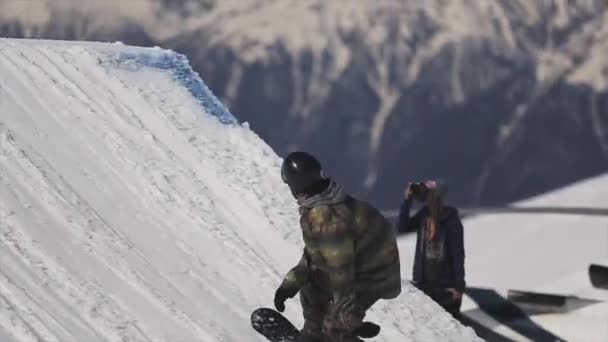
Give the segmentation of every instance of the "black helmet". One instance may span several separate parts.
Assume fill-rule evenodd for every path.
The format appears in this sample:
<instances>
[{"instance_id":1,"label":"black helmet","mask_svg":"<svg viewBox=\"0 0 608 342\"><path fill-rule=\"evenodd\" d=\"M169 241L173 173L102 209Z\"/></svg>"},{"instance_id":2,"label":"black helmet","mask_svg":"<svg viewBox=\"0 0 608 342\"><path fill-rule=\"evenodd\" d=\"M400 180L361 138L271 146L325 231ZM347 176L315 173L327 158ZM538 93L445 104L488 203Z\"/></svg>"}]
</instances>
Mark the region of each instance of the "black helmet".
<instances>
[{"instance_id":1,"label":"black helmet","mask_svg":"<svg viewBox=\"0 0 608 342\"><path fill-rule=\"evenodd\" d=\"M313 156L305 152L292 152L284 159L281 170L282 179L287 184L288 184L293 194L305 194L310 189L324 180L322 173L322 168L320 162Z\"/></svg>"}]
</instances>

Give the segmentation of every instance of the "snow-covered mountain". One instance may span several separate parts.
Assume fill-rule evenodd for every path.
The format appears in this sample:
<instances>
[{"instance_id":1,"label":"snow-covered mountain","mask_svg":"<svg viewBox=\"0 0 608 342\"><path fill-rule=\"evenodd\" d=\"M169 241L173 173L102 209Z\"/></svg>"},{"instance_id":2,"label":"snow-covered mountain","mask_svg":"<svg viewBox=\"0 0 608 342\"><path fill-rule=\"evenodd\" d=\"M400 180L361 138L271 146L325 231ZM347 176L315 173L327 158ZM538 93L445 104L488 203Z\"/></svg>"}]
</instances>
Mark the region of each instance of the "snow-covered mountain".
<instances>
[{"instance_id":1,"label":"snow-covered mountain","mask_svg":"<svg viewBox=\"0 0 608 342\"><path fill-rule=\"evenodd\" d=\"M240 125L192 70L184 56L158 48L138 48L115 44L0 39L0 341L264 341L249 327L249 314L257 306L270 306L275 289L284 274L298 260L301 247L297 208L280 176L280 157L245 125ZM478 341L473 331L464 327L406 282L403 293L396 301L381 301L368 317L382 324L383 330L377 341L411 340ZM299 303L289 300L287 315L301 325Z\"/></svg>"},{"instance_id":2,"label":"snow-covered mountain","mask_svg":"<svg viewBox=\"0 0 608 342\"><path fill-rule=\"evenodd\" d=\"M60 1L20 2L0 1L1 35L55 38L110 39L172 48L187 55L214 91L240 120L246 121L281 155L297 147L317 152L336 176L361 195L388 209L395 206L402 194L394 188L412 179L439 177L449 182L451 200L459 205L502 203L545 191L607 170L608 166L608 67L608 4L604 0L506 1L399 1L395 0L363 1L278 0L178 1L149 0L133 2Z\"/></svg>"}]
</instances>

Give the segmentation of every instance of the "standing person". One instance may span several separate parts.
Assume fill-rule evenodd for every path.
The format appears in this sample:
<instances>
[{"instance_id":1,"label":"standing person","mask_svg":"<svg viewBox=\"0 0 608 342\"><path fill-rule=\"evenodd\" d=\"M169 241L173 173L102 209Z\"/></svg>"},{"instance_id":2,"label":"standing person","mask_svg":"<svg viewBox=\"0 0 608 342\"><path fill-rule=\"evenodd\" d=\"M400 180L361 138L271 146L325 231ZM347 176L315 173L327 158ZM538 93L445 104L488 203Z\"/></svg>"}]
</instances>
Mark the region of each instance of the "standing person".
<instances>
[{"instance_id":1,"label":"standing person","mask_svg":"<svg viewBox=\"0 0 608 342\"><path fill-rule=\"evenodd\" d=\"M465 287L465 274L464 261L465 257L463 233L463 227L456 208L443 205L442 200L443 189L434 181L428 181L423 183L408 184L405 191L405 198L401 207L398 224L398 229L400 233L417 231L417 239L413 269L413 284L421 290L456 318L460 320L460 309L462 302L462 297ZM423 203L423 207L411 218L410 211L413 200Z\"/></svg>"},{"instance_id":2,"label":"standing person","mask_svg":"<svg viewBox=\"0 0 608 342\"><path fill-rule=\"evenodd\" d=\"M281 312L285 309L284 302L299 292L305 320L299 342L351 342L362 341L357 337L371 334L365 328L380 328L369 322L362 324L366 312L378 299L394 299L401 293L401 280L399 254L394 231L391 224L372 206L345 193L342 186L328 178L323 177L321 165L312 155L304 152L293 152L286 157L282 166L282 176L299 204L300 222L305 247L300 261L285 277L275 295L275 307Z\"/></svg>"}]
</instances>

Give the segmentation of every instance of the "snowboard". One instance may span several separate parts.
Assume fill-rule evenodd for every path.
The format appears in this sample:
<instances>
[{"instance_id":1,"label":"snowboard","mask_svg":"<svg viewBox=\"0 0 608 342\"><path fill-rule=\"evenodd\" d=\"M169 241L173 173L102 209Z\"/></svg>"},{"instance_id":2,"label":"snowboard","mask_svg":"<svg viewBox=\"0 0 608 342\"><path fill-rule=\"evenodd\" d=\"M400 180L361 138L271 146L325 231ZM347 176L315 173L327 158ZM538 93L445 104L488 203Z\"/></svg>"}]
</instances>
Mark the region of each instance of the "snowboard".
<instances>
[{"instance_id":1,"label":"snowboard","mask_svg":"<svg viewBox=\"0 0 608 342\"><path fill-rule=\"evenodd\" d=\"M270 308L257 308L251 315L251 323L253 328L270 342L294 342L300 336L300 332L282 313ZM357 330L355 334L359 337L364 338L372 338L378 335L380 331L380 326L371 322L364 322Z\"/></svg>"},{"instance_id":2,"label":"snowboard","mask_svg":"<svg viewBox=\"0 0 608 342\"><path fill-rule=\"evenodd\" d=\"M257 308L251 315L251 323L253 328L270 342L294 342L299 337L300 332L286 317L276 310L268 308Z\"/></svg>"}]
</instances>

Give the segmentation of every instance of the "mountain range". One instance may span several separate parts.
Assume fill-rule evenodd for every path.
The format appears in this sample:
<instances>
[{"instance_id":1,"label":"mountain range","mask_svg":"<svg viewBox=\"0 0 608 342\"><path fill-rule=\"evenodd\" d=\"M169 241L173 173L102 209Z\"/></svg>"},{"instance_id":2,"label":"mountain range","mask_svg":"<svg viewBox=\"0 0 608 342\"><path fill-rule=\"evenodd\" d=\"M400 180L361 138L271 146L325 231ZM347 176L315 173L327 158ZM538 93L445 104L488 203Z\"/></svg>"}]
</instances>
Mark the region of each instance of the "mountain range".
<instances>
[{"instance_id":1,"label":"mountain range","mask_svg":"<svg viewBox=\"0 0 608 342\"><path fill-rule=\"evenodd\" d=\"M216 95L242 123L246 121L280 156L299 148L318 154L328 174L347 185L348 190L386 209L397 206L406 182L430 178L442 179L447 183L449 200L458 205L494 205L510 202L605 172L608 168L608 49L608 3L599 0L511 1L390 1L202 0L87 1L42 1L32 2L1 0L0 5L0 36L76 40L122 41L128 44L169 48L185 54Z\"/></svg>"}]
</instances>

